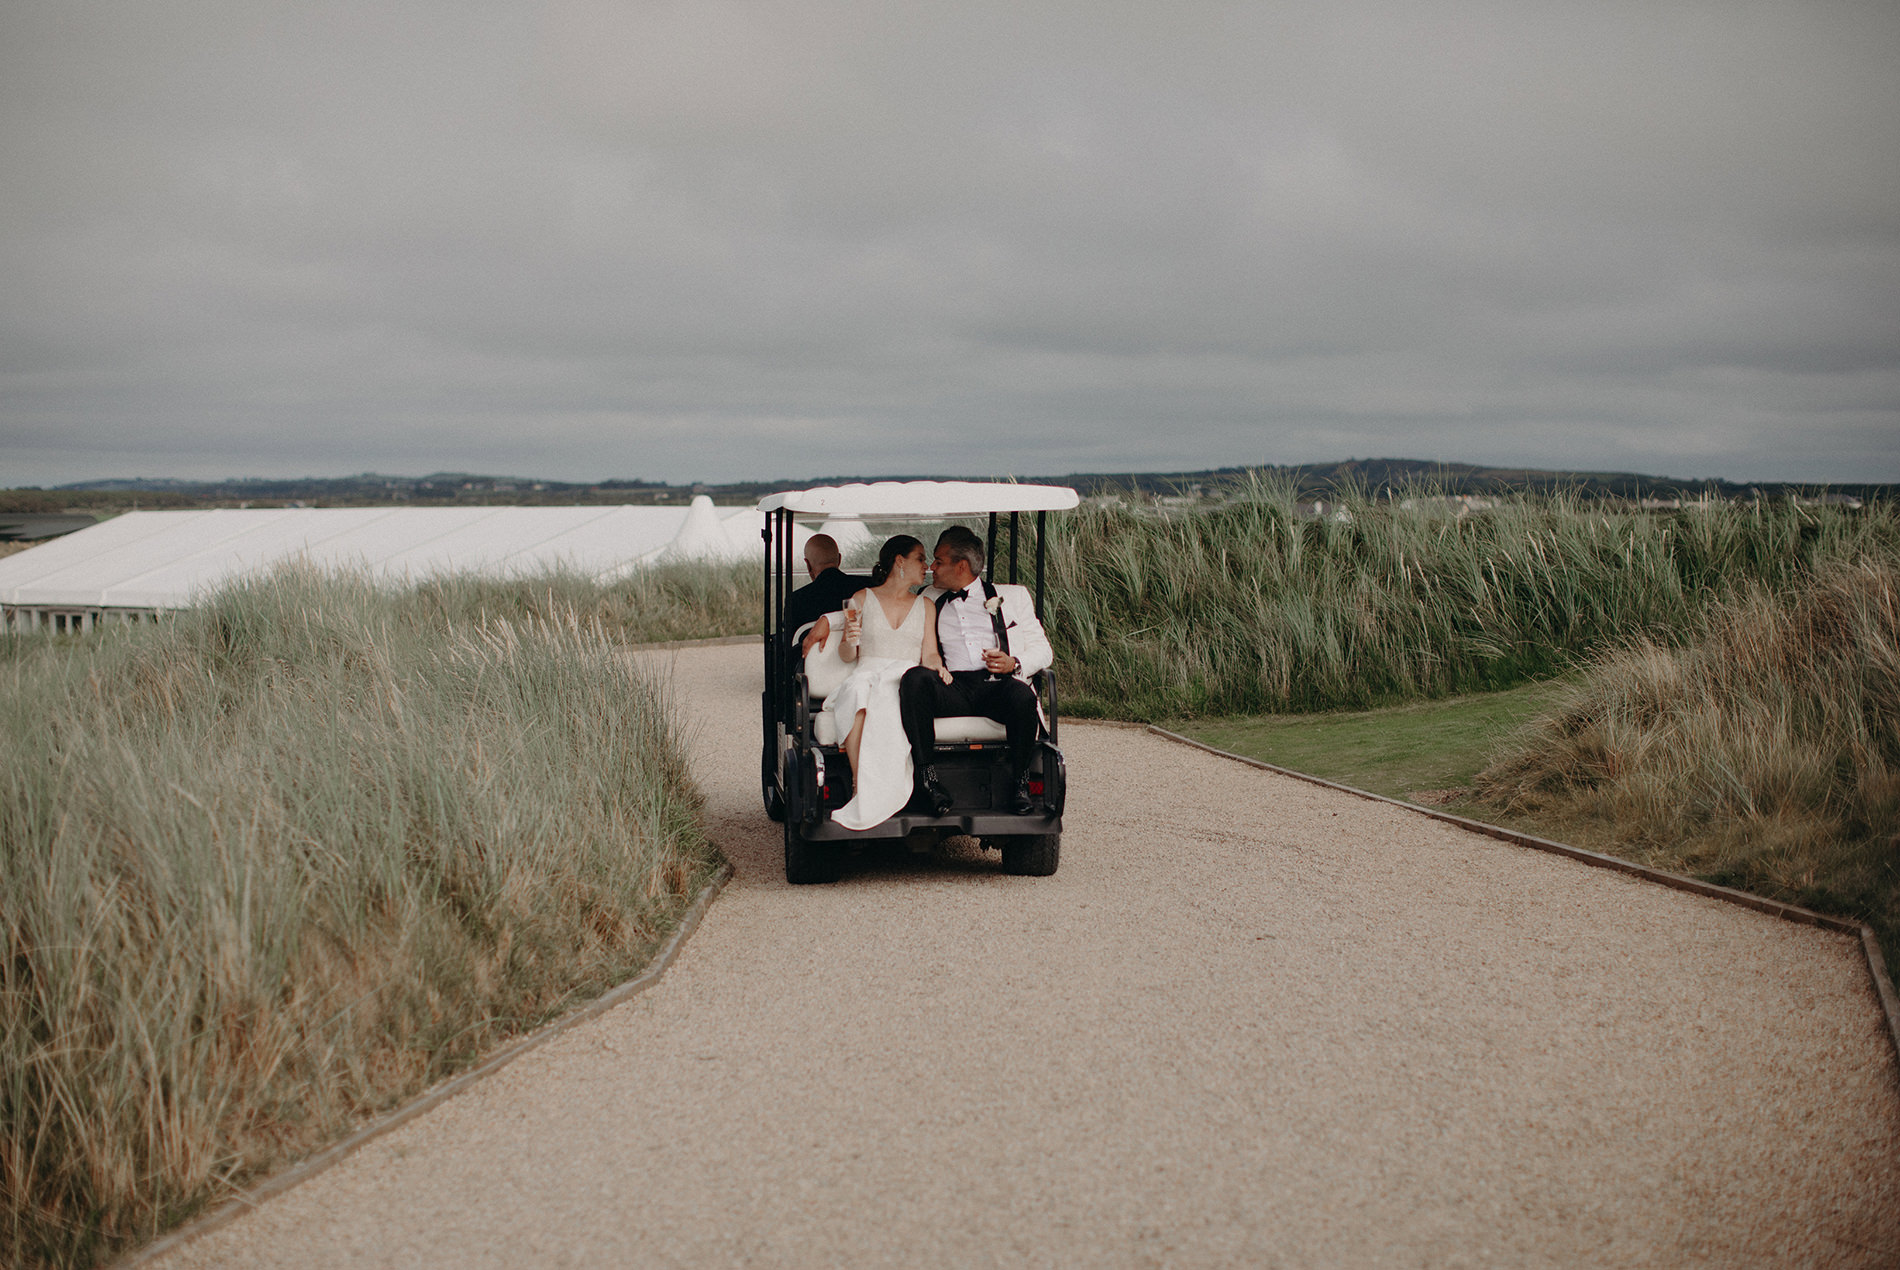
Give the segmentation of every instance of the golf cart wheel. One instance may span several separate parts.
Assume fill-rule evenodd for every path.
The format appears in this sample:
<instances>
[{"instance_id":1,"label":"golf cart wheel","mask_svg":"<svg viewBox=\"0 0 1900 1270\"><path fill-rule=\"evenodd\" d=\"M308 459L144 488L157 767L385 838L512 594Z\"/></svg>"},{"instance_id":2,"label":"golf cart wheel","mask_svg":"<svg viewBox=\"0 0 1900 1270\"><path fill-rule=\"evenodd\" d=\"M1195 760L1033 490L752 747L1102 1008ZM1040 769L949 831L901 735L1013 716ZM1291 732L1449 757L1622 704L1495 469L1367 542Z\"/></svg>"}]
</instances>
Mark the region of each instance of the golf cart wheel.
<instances>
[{"instance_id":1,"label":"golf cart wheel","mask_svg":"<svg viewBox=\"0 0 1900 1270\"><path fill-rule=\"evenodd\" d=\"M773 748L768 744L762 752L761 784L766 815L773 821L784 821L786 813L784 799L777 780L777 765Z\"/></svg>"},{"instance_id":2,"label":"golf cart wheel","mask_svg":"<svg viewBox=\"0 0 1900 1270\"><path fill-rule=\"evenodd\" d=\"M787 820L784 831L785 851L785 874L787 882L794 885L827 884L837 881L841 873L841 859L837 848L831 844L806 840L800 833L796 825Z\"/></svg>"},{"instance_id":3,"label":"golf cart wheel","mask_svg":"<svg viewBox=\"0 0 1900 1270\"><path fill-rule=\"evenodd\" d=\"M1057 872L1059 862L1060 834L1012 836L1001 842L1002 866L1005 872L1025 876L1050 876Z\"/></svg>"}]
</instances>

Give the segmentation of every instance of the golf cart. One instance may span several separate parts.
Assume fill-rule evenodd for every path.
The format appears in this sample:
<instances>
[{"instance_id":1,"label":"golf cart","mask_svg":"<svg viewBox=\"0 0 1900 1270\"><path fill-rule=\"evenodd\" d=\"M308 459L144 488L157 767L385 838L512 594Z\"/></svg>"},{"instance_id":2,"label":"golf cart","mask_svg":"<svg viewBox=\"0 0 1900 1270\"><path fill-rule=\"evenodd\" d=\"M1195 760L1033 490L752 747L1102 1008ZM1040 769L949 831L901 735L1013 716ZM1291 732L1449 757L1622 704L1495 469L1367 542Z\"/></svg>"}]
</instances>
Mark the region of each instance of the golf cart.
<instances>
[{"instance_id":1,"label":"golf cart","mask_svg":"<svg viewBox=\"0 0 1900 1270\"><path fill-rule=\"evenodd\" d=\"M852 769L822 703L852 669L841 657L843 615L832 614L830 639L801 660L800 641L807 628L781 630L806 530L796 519L830 522L938 522L987 516L986 577L1018 583L1025 513L1035 513L1033 594L1038 618L1043 614L1046 513L1075 508L1079 496L1067 487L996 483L912 481L845 485L771 494L758 504L765 517L763 746L761 776L766 813L784 824L786 878L796 884L832 882L841 874L845 852L855 845L904 839L913 834L969 835L1000 851L1006 872L1044 877L1057 871L1066 790L1054 677L1047 669L1031 679L1047 723L1029 766L1029 791L1036 804L1027 815L1012 811L1013 781L1002 724L977 716L938 718L934 767L953 802L942 816L907 809L864 831L847 829L830 818L853 797ZM999 555L999 529L1004 530L1004 555Z\"/></svg>"}]
</instances>

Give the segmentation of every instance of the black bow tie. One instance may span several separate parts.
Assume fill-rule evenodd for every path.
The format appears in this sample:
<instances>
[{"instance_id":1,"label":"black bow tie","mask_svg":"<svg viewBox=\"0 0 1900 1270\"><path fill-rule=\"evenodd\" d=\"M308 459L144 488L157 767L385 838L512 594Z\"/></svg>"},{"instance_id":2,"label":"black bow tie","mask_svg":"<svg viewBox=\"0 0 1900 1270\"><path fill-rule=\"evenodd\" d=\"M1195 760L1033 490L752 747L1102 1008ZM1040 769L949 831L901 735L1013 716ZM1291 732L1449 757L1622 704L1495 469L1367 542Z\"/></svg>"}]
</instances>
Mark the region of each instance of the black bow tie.
<instances>
[{"instance_id":1,"label":"black bow tie","mask_svg":"<svg viewBox=\"0 0 1900 1270\"><path fill-rule=\"evenodd\" d=\"M947 593L947 600L962 600L968 598L969 592L967 588Z\"/></svg>"}]
</instances>

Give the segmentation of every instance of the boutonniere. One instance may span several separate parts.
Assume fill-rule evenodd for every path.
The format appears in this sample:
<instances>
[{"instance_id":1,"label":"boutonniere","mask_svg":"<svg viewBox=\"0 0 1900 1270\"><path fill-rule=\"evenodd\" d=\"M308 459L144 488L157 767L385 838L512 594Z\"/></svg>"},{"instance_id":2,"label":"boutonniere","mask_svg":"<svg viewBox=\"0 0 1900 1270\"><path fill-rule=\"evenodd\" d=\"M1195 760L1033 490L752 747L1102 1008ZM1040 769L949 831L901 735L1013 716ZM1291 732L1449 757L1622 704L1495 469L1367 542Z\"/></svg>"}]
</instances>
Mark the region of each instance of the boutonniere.
<instances>
[{"instance_id":1,"label":"boutonniere","mask_svg":"<svg viewBox=\"0 0 1900 1270\"><path fill-rule=\"evenodd\" d=\"M999 595L989 597L985 600L983 606L986 612L993 616L999 612L1003 605L1003 598Z\"/></svg>"}]
</instances>

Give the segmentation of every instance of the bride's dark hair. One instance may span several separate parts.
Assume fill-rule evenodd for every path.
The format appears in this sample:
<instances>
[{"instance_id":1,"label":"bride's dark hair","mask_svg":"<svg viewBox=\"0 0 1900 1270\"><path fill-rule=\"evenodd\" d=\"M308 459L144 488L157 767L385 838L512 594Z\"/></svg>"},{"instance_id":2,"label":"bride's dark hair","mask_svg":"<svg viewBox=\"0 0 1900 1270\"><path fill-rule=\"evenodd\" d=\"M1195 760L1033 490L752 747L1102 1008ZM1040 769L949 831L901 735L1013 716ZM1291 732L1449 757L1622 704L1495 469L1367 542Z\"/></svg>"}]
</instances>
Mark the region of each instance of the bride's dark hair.
<instances>
[{"instance_id":1,"label":"bride's dark hair","mask_svg":"<svg viewBox=\"0 0 1900 1270\"><path fill-rule=\"evenodd\" d=\"M900 534L887 539L880 549L877 561L870 575L869 586L874 587L882 585L889 577L896 561L923 547L922 541L912 536Z\"/></svg>"}]
</instances>

